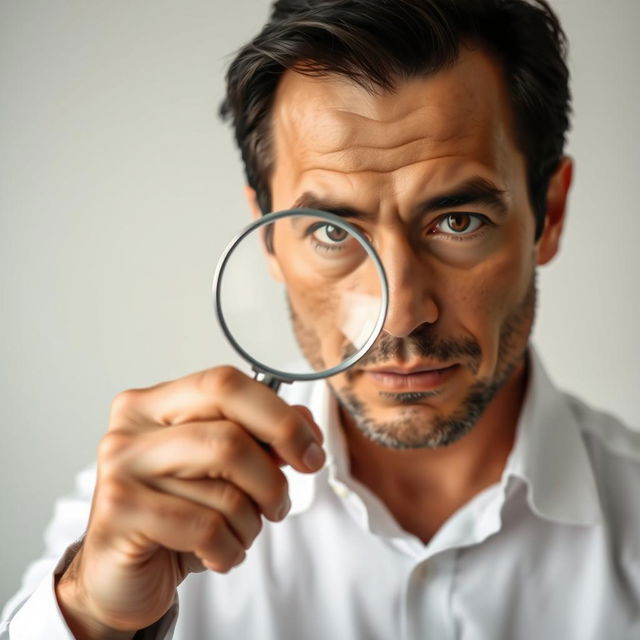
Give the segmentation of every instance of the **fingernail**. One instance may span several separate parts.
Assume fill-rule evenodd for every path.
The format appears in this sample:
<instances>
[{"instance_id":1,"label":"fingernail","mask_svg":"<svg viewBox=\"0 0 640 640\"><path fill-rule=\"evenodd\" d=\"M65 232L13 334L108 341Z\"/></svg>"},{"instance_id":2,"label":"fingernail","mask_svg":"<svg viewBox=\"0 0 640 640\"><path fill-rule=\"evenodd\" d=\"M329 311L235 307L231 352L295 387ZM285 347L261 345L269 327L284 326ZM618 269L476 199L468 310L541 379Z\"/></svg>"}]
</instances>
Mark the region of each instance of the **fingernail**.
<instances>
[{"instance_id":1,"label":"fingernail","mask_svg":"<svg viewBox=\"0 0 640 640\"><path fill-rule=\"evenodd\" d=\"M315 442L311 442L304 453L302 459L303 463L312 471L320 469L324 463L325 459L325 455L321 447Z\"/></svg>"}]
</instances>

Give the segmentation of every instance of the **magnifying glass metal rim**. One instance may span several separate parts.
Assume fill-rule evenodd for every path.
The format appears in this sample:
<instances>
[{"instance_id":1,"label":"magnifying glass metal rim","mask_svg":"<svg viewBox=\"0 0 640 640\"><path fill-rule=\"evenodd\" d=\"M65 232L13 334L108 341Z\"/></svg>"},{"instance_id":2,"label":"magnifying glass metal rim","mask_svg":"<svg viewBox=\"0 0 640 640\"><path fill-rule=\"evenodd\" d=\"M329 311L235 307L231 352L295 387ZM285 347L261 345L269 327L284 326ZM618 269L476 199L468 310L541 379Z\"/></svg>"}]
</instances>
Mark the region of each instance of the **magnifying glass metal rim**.
<instances>
[{"instance_id":1,"label":"magnifying glass metal rim","mask_svg":"<svg viewBox=\"0 0 640 640\"><path fill-rule=\"evenodd\" d=\"M348 369L365 355L377 338L385 322L388 308L388 281L381 260L367 238L361 231L334 214L328 212L306 208L294 208L267 214L252 222L233 238L227 246L219 259L214 276L212 288L216 316L224 334L236 351L249 363L257 374L264 374L282 382L309 381L327 378ZM344 230L358 239L360 243L374 263L380 279L382 300L379 314L373 329L363 346L339 364L333 367L312 373L299 373L294 375L273 368L259 361L245 350L236 340L229 329L222 310L220 282L229 259L235 248L243 239L257 228L267 225L280 219L295 216L320 218Z\"/></svg>"}]
</instances>

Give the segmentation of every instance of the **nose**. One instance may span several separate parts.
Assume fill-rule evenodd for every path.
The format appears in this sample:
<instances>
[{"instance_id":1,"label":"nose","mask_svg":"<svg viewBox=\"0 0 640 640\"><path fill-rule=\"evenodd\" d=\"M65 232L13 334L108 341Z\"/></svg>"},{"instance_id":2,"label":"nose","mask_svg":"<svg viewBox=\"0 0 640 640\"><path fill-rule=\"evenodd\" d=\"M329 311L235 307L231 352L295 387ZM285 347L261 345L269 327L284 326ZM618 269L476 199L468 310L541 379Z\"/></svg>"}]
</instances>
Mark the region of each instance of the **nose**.
<instances>
[{"instance_id":1,"label":"nose","mask_svg":"<svg viewBox=\"0 0 640 640\"><path fill-rule=\"evenodd\" d=\"M383 330L394 337L406 337L423 324L434 324L438 319L440 311L434 295L433 278L430 278L430 270L424 259L416 251L407 240L398 238L379 252L387 276L389 291L389 299L387 315Z\"/></svg>"}]
</instances>

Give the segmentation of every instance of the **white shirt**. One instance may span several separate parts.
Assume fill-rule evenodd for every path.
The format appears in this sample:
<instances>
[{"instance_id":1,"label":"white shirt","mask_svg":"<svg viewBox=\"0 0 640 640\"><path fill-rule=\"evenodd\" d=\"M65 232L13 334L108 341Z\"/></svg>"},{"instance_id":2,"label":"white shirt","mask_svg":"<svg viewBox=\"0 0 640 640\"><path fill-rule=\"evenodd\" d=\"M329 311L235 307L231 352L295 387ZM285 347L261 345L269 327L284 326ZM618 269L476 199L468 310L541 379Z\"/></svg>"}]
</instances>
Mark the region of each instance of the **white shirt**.
<instances>
[{"instance_id":1,"label":"white shirt","mask_svg":"<svg viewBox=\"0 0 640 640\"><path fill-rule=\"evenodd\" d=\"M304 475L288 470L293 508L285 522L266 524L241 566L224 575L207 572L190 575L178 589L179 601L159 623L138 637L183 640L215 639L300 640L332 639L345 640L449 640L628 640L640 638L640 436L614 419L555 389L533 352L530 380L513 447L500 482L481 492L454 514L426 545L400 528L383 504L374 495L349 476L345 446L337 421L335 401L324 383L292 385L287 400L309 406L326 434L328 462L319 474ZM64 568L75 551L67 545L81 536L88 518L95 473L91 469L78 477L76 496L58 501L53 521L46 531L47 553L27 570L21 591L7 604L0 629L0 640L72 639L57 606L52 576Z\"/></svg>"}]
</instances>

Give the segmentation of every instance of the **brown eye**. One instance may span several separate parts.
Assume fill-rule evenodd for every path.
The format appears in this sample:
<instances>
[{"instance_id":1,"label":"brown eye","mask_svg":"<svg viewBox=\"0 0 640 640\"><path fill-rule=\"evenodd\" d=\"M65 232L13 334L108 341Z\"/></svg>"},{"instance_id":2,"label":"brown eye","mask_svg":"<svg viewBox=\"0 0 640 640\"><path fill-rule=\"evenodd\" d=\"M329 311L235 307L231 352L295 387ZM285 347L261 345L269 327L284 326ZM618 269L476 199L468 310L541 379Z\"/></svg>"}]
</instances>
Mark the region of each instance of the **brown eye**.
<instances>
[{"instance_id":1,"label":"brown eye","mask_svg":"<svg viewBox=\"0 0 640 640\"><path fill-rule=\"evenodd\" d=\"M314 231L313 235L316 240L326 245L343 243L349 236L349 233L345 230L339 227L329 224L324 224Z\"/></svg>"},{"instance_id":2,"label":"brown eye","mask_svg":"<svg viewBox=\"0 0 640 640\"><path fill-rule=\"evenodd\" d=\"M469 227L471 223L471 218L468 214L460 213L456 213L448 216L447 222L450 229L455 232L461 232L466 231Z\"/></svg>"},{"instance_id":3,"label":"brown eye","mask_svg":"<svg viewBox=\"0 0 640 640\"><path fill-rule=\"evenodd\" d=\"M334 242L340 242L344 240L348 235L345 230L335 226L327 225L326 230L326 236Z\"/></svg>"},{"instance_id":4,"label":"brown eye","mask_svg":"<svg viewBox=\"0 0 640 640\"><path fill-rule=\"evenodd\" d=\"M486 219L482 216L478 214L473 214L461 212L448 214L440 219L438 223L432 230L433 233L439 233L451 236L467 236L472 234L483 226L487 224Z\"/></svg>"}]
</instances>

